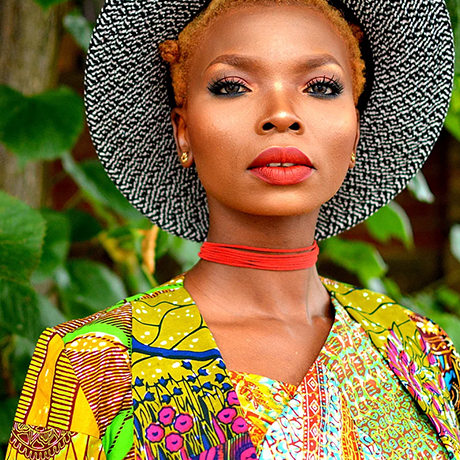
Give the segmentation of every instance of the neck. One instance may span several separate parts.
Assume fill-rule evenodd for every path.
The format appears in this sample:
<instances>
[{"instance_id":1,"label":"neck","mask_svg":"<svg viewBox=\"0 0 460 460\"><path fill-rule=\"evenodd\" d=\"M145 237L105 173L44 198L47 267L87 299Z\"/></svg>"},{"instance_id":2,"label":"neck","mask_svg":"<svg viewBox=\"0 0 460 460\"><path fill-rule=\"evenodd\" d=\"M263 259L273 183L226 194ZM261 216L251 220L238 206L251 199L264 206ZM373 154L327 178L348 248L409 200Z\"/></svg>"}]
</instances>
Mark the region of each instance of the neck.
<instances>
[{"instance_id":1,"label":"neck","mask_svg":"<svg viewBox=\"0 0 460 460\"><path fill-rule=\"evenodd\" d=\"M327 308L329 304L329 297L319 278L315 267L302 270L286 272L277 272L234 267L218 264L201 260L186 276L186 288L199 305L199 296L205 296L209 302L213 302L218 309L226 310L233 315L252 317L263 315L281 318L286 317L297 317L301 320L308 319L319 316L327 316Z\"/></svg>"},{"instance_id":2,"label":"neck","mask_svg":"<svg viewBox=\"0 0 460 460\"><path fill-rule=\"evenodd\" d=\"M213 208L210 213L210 223L207 241L219 243L244 245L263 248L284 249L293 249L310 246L314 241L315 229L319 211L309 214L294 216L262 216L246 214L230 210L216 212Z\"/></svg>"},{"instance_id":3,"label":"neck","mask_svg":"<svg viewBox=\"0 0 460 460\"><path fill-rule=\"evenodd\" d=\"M329 297L319 278L315 266L307 269L291 271L270 271L236 267L201 260L186 276L186 287L198 303L199 296L206 296L208 301L229 311L233 314L253 316L262 315L269 315L278 317L295 315L302 319L329 315ZM235 244L276 249L294 249L311 245L314 240L314 231L316 224L316 215L312 224L312 216L289 216L289 218L278 217L248 216L248 219L226 219L229 225L223 226L211 217L208 241L218 243ZM227 308L231 305L232 309Z\"/></svg>"}]
</instances>

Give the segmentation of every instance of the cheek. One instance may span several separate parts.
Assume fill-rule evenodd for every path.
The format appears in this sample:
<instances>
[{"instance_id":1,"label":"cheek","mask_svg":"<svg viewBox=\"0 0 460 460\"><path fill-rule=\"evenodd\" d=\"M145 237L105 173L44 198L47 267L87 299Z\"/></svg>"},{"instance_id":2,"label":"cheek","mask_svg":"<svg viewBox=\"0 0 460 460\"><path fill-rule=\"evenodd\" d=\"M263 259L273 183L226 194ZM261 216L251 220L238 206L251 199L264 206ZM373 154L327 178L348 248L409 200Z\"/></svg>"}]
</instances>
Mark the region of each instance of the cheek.
<instances>
[{"instance_id":1,"label":"cheek","mask_svg":"<svg viewBox=\"0 0 460 460\"><path fill-rule=\"evenodd\" d=\"M316 139L318 148L318 165L319 171L318 180L322 183L328 183L326 201L334 196L342 184L347 174L350 164L352 152L354 148L357 133L358 125L355 111L350 109L346 110L339 110L331 112L326 116L317 119Z\"/></svg>"},{"instance_id":2,"label":"cheek","mask_svg":"<svg viewBox=\"0 0 460 460\"><path fill-rule=\"evenodd\" d=\"M330 165L335 166L340 169L348 169L349 163L354 146L357 133L357 121L355 113L347 113L347 111L338 111L326 118L325 118L321 128L317 133L328 154L335 164Z\"/></svg>"},{"instance_id":3,"label":"cheek","mask_svg":"<svg viewBox=\"0 0 460 460\"><path fill-rule=\"evenodd\" d=\"M247 144L247 136L244 130L245 125L242 117L236 116L223 109L223 104L221 109L206 110L206 106L201 106L200 110L190 111L190 120L194 120L189 125L190 142L198 172L205 186L206 176L210 175L221 180L229 180L233 173L244 167L245 157L241 158L241 152Z\"/></svg>"}]
</instances>

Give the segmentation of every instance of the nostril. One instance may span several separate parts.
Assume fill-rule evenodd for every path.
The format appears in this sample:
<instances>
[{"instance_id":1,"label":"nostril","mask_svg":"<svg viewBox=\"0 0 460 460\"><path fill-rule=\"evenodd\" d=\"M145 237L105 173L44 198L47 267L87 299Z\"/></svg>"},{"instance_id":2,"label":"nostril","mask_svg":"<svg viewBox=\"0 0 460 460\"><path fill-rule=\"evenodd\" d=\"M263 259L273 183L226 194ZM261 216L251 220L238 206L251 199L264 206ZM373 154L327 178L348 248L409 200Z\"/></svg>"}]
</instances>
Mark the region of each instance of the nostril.
<instances>
[{"instance_id":1,"label":"nostril","mask_svg":"<svg viewBox=\"0 0 460 460\"><path fill-rule=\"evenodd\" d=\"M299 123L296 122L294 123L288 128L294 131L296 131L300 130L300 126Z\"/></svg>"},{"instance_id":2,"label":"nostril","mask_svg":"<svg viewBox=\"0 0 460 460\"><path fill-rule=\"evenodd\" d=\"M268 131L274 128L275 127L272 123L268 122L264 124L262 128L264 131Z\"/></svg>"}]
</instances>

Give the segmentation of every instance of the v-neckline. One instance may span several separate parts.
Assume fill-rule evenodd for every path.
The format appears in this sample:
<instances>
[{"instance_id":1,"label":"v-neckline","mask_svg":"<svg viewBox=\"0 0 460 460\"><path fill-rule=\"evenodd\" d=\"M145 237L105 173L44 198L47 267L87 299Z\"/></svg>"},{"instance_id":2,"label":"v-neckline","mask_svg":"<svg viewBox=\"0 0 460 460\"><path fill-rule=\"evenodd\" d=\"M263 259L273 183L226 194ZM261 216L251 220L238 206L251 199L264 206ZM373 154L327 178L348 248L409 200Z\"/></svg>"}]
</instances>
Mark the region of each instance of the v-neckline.
<instances>
[{"instance_id":1,"label":"v-neckline","mask_svg":"<svg viewBox=\"0 0 460 460\"><path fill-rule=\"evenodd\" d=\"M331 297L331 302L334 309L334 320L332 325L318 355L304 376L299 384L294 384L258 374L250 373L244 371L230 370L232 372L239 374L266 380L272 387L275 383L280 385L290 387L295 390L293 392L293 398L308 378L314 368L324 357L325 349L336 334L341 320L342 313L337 312L338 307L342 307L337 300Z\"/></svg>"},{"instance_id":2,"label":"v-neckline","mask_svg":"<svg viewBox=\"0 0 460 460\"><path fill-rule=\"evenodd\" d=\"M328 293L333 311L333 321L325 340L317 356L303 377L299 384L294 384L258 374L239 371L233 371L236 372L241 372L245 374L252 375L268 379L273 382L277 382L288 386L296 387L296 391L298 391L307 378L309 374L320 358L323 352L324 348L333 337L334 331L337 327L338 317L336 303L341 306L339 301L333 297L327 289L321 277L320 279L323 285L326 289ZM216 346L215 348L221 357L222 360L225 364L225 360L210 327L209 327L200 311L198 306L193 297L185 287L186 272L175 279L180 281L181 287L190 299L191 302L202 321L203 326L207 328Z\"/></svg>"}]
</instances>

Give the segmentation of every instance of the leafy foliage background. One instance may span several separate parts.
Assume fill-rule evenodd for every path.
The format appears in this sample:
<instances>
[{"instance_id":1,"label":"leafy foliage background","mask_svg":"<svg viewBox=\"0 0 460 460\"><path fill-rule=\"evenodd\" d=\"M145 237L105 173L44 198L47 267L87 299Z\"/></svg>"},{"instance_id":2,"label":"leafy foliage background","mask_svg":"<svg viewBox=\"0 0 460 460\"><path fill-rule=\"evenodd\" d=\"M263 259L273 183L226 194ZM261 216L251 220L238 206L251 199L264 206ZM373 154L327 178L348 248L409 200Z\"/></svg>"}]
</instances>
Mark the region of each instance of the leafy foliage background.
<instances>
[{"instance_id":1,"label":"leafy foliage background","mask_svg":"<svg viewBox=\"0 0 460 460\"><path fill-rule=\"evenodd\" d=\"M84 127L83 98L72 89L64 86L29 97L3 84L0 88L0 142L24 164L30 161L60 161L65 175L70 176L79 188L65 210L33 209L20 200L0 191L0 443L3 449L8 439L18 398L37 338L43 329L73 318L89 315L129 295L149 289L169 278L169 273L157 280L156 264L165 260L176 274L191 267L197 260L198 245L167 234L154 226L131 206L110 181L99 162L93 159L76 162L71 152ZM373 243L334 237L321 243L321 257L352 273L362 285L388 294L402 304L430 317L444 327L460 349L460 295L440 281L426 289L409 295L402 293L397 284L387 276L388 267ZM386 244L397 239L409 250L414 246L411 223L404 210L396 202L392 202L362 224L376 243ZM78 7L64 17L64 27L83 50L87 50L92 27ZM458 52L454 91L445 127L460 141L460 52ZM418 200L429 202L434 198L420 172L408 187ZM460 41L460 0L448 0L458 51ZM450 230L451 253L460 261L460 224ZM82 245L98 256L83 258L71 257L72 249ZM34 0L45 9L63 0Z\"/></svg>"}]
</instances>

